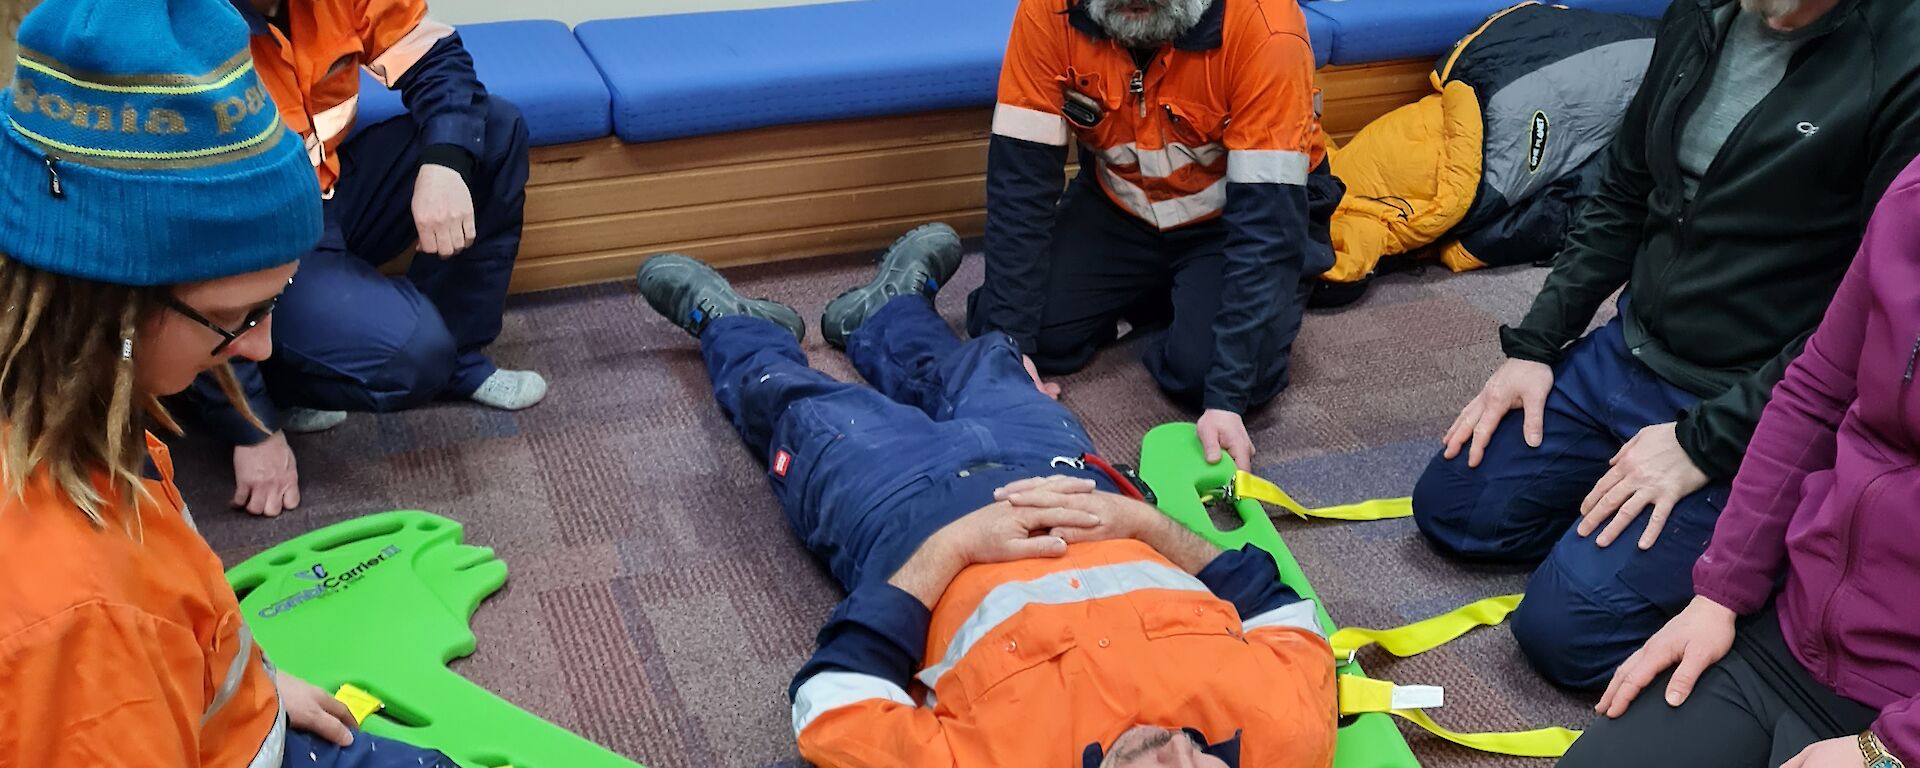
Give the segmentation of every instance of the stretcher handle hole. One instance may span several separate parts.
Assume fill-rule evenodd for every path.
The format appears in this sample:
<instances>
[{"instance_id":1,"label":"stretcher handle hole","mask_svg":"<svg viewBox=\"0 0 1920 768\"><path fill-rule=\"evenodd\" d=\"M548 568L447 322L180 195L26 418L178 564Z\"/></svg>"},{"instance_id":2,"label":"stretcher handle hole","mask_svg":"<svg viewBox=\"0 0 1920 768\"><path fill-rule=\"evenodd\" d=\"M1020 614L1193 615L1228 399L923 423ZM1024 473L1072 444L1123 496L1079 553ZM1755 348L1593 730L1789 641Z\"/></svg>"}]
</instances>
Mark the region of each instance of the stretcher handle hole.
<instances>
[{"instance_id":1,"label":"stretcher handle hole","mask_svg":"<svg viewBox=\"0 0 1920 768\"><path fill-rule=\"evenodd\" d=\"M1230 533L1238 530L1246 524L1246 520L1235 503L1223 497L1217 497L1207 501L1205 506L1212 524L1219 533Z\"/></svg>"},{"instance_id":2,"label":"stretcher handle hole","mask_svg":"<svg viewBox=\"0 0 1920 768\"><path fill-rule=\"evenodd\" d=\"M264 577L257 574L251 574L242 582L233 586L237 602L244 602L250 594L264 583Z\"/></svg>"},{"instance_id":3,"label":"stretcher handle hole","mask_svg":"<svg viewBox=\"0 0 1920 768\"><path fill-rule=\"evenodd\" d=\"M399 520L389 518L362 526L347 526L329 536L315 541L311 546L313 552L324 552L369 539L386 536L399 532L405 525Z\"/></svg>"}]
</instances>

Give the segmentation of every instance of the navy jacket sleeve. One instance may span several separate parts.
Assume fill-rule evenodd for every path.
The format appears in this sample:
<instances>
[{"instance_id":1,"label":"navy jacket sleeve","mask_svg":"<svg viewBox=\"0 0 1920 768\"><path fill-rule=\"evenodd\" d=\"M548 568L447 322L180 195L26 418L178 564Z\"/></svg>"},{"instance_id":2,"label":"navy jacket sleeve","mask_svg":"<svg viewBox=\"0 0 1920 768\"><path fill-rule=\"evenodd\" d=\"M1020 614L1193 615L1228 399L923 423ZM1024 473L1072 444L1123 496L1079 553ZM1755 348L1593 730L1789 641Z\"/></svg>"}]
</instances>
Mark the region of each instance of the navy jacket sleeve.
<instances>
[{"instance_id":1,"label":"navy jacket sleeve","mask_svg":"<svg viewBox=\"0 0 1920 768\"><path fill-rule=\"evenodd\" d=\"M821 673L835 671L855 672L886 680L904 690L909 686L916 668L925 652L931 616L930 610L916 598L891 585L880 583L858 588L839 604L817 637L817 650L796 676L789 689L790 700L804 683Z\"/></svg>"},{"instance_id":2,"label":"navy jacket sleeve","mask_svg":"<svg viewBox=\"0 0 1920 768\"><path fill-rule=\"evenodd\" d=\"M1196 576L1215 596L1232 603L1243 618L1252 618L1292 605L1303 603L1305 599L1278 579L1278 565L1271 554L1257 547L1247 546L1241 549L1224 551Z\"/></svg>"},{"instance_id":3,"label":"navy jacket sleeve","mask_svg":"<svg viewBox=\"0 0 1920 768\"><path fill-rule=\"evenodd\" d=\"M1259 358L1286 346L1285 341L1268 338L1280 331L1280 319L1300 298L1298 287L1306 269L1305 256L1309 249L1307 187L1293 183L1228 183L1224 215L1227 231L1220 307L1213 320L1214 358L1206 379L1203 408L1241 413L1258 403L1252 402L1252 386L1262 362Z\"/></svg>"},{"instance_id":4,"label":"navy jacket sleeve","mask_svg":"<svg viewBox=\"0 0 1920 768\"><path fill-rule=\"evenodd\" d=\"M1041 317L1052 232L1064 178L1067 147L1033 142L997 134L990 138L987 183L987 215L985 245L986 277L978 301L969 315L969 333L975 336L1002 330L1014 339L1024 353L1033 354Z\"/></svg>"},{"instance_id":5,"label":"navy jacket sleeve","mask_svg":"<svg viewBox=\"0 0 1920 768\"><path fill-rule=\"evenodd\" d=\"M270 431L263 433L249 422L227 397L211 373L201 375L184 395L184 400L193 411L192 415L220 439L235 445L256 445L280 429L280 415L274 403L267 395L265 383L257 365L250 361L234 358L231 366L253 412Z\"/></svg>"},{"instance_id":6,"label":"navy jacket sleeve","mask_svg":"<svg viewBox=\"0 0 1920 768\"><path fill-rule=\"evenodd\" d=\"M1043 2L1021 2L1016 10L1000 75L988 154L985 254L986 279L969 311L968 330L974 337L997 331L1008 333L1026 354L1035 354L1053 229L1064 180L1070 130L1062 112L1059 80L1067 68L1066 20Z\"/></svg>"},{"instance_id":7,"label":"navy jacket sleeve","mask_svg":"<svg viewBox=\"0 0 1920 768\"><path fill-rule=\"evenodd\" d=\"M427 54L404 74L395 84L409 113L420 127L423 162L447 165L465 176L471 173L474 159L480 155L484 145L487 93L477 77L472 59L456 32L435 42Z\"/></svg>"},{"instance_id":8,"label":"navy jacket sleeve","mask_svg":"<svg viewBox=\"0 0 1920 768\"><path fill-rule=\"evenodd\" d=\"M1279 354L1286 341L1277 338L1284 314L1299 311L1301 279L1330 267L1331 263L1308 264L1310 253L1317 253L1309 235L1308 180L1323 141L1315 105L1313 52L1303 35L1266 29L1232 29L1223 42L1231 72L1227 86L1231 117L1222 130L1222 142L1228 151L1222 218L1226 231L1220 302L1212 323L1214 338L1213 359L1204 384L1203 407L1243 414L1252 405L1253 387L1264 356Z\"/></svg>"}]
</instances>

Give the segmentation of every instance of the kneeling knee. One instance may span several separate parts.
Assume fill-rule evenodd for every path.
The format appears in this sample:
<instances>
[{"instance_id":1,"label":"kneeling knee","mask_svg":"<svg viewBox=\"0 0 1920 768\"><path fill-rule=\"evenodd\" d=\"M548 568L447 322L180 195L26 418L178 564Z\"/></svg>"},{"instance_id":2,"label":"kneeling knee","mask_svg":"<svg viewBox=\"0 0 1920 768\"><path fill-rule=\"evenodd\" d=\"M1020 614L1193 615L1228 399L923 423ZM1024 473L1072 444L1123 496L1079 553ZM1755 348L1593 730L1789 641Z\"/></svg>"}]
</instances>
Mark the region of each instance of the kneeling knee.
<instances>
[{"instance_id":1,"label":"kneeling knee","mask_svg":"<svg viewBox=\"0 0 1920 768\"><path fill-rule=\"evenodd\" d=\"M1034 340L1034 352L1029 356L1040 373L1047 376L1064 375L1081 371L1091 360L1098 346L1094 340L1043 330Z\"/></svg>"},{"instance_id":2,"label":"kneeling knee","mask_svg":"<svg viewBox=\"0 0 1920 768\"><path fill-rule=\"evenodd\" d=\"M1212 368L1211 349L1197 351L1169 342L1163 347L1151 353L1147 359L1147 366L1155 381L1167 396L1176 401L1194 407L1202 407L1205 399L1207 380Z\"/></svg>"},{"instance_id":3,"label":"kneeling knee","mask_svg":"<svg viewBox=\"0 0 1920 768\"><path fill-rule=\"evenodd\" d=\"M457 346L451 334L437 315L422 316L405 343L394 350L378 381L373 388L373 399L379 412L387 412L404 410L426 404L442 394L451 378L456 364Z\"/></svg>"},{"instance_id":4,"label":"kneeling knee","mask_svg":"<svg viewBox=\"0 0 1920 768\"><path fill-rule=\"evenodd\" d=\"M1494 543L1474 534L1471 523L1481 500L1479 487L1463 478L1444 458L1436 457L1417 482L1412 497L1413 518L1418 529L1435 549L1446 555L1461 558L1489 558L1501 555Z\"/></svg>"},{"instance_id":5,"label":"kneeling knee","mask_svg":"<svg viewBox=\"0 0 1920 768\"><path fill-rule=\"evenodd\" d=\"M1605 684L1621 660L1608 657L1600 638L1615 631L1616 627L1602 617L1585 617L1572 610L1577 596L1551 593L1546 590L1530 589L1526 598L1511 616L1511 631L1522 653L1541 676L1554 685L1575 690L1593 689Z\"/></svg>"},{"instance_id":6,"label":"kneeling knee","mask_svg":"<svg viewBox=\"0 0 1920 768\"><path fill-rule=\"evenodd\" d=\"M491 176L506 174L511 177L526 173L529 161L530 147L529 130L521 111L516 105L497 96L489 96L486 105L483 152L476 159L482 173Z\"/></svg>"}]
</instances>

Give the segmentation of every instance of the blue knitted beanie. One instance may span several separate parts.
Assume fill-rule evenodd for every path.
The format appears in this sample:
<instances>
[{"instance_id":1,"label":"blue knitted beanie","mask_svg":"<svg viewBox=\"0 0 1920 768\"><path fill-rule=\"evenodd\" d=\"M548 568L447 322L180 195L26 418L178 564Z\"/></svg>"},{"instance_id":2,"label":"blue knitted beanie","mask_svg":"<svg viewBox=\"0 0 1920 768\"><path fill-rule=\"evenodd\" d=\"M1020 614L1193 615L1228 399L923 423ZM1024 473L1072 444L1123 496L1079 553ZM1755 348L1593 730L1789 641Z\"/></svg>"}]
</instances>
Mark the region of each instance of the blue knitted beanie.
<instances>
[{"instance_id":1,"label":"blue knitted beanie","mask_svg":"<svg viewBox=\"0 0 1920 768\"><path fill-rule=\"evenodd\" d=\"M246 24L227 0L46 0L20 23L15 77L0 99L5 117L0 134L0 255L51 272L111 284L142 286L168 285L248 273L296 261L318 241L322 226L321 198L314 171L298 137L288 131L253 68Z\"/></svg>"}]
</instances>

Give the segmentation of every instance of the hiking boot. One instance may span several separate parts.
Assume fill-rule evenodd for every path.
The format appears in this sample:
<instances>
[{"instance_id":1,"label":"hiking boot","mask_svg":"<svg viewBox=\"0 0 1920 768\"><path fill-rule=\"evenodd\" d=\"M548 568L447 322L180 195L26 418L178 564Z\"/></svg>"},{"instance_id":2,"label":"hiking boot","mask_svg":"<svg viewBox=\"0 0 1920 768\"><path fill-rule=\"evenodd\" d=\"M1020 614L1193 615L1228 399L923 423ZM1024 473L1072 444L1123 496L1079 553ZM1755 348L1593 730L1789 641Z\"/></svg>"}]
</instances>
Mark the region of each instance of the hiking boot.
<instances>
[{"instance_id":1,"label":"hiking boot","mask_svg":"<svg viewBox=\"0 0 1920 768\"><path fill-rule=\"evenodd\" d=\"M805 324L799 313L787 305L765 299L750 299L740 296L723 276L708 265L682 254L665 254L652 257L642 265L637 274L638 289L652 308L698 339L712 321L720 317L743 316L760 318L782 326L798 340L804 340Z\"/></svg>"},{"instance_id":2,"label":"hiking boot","mask_svg":"<svg viewBox=\"0 0 1920 768\"><path fill-rule=\"evenodd\" d=\"M962 260L961 240L950 226L942 223L922 225L900 237L880 258L877 273L870 282L841 294L826 307L821 320L823 337L836 348L844 348L848 337L892 298L904 295L920 295L931 301L957 270Z\"/></svg>"}]
</instances>

